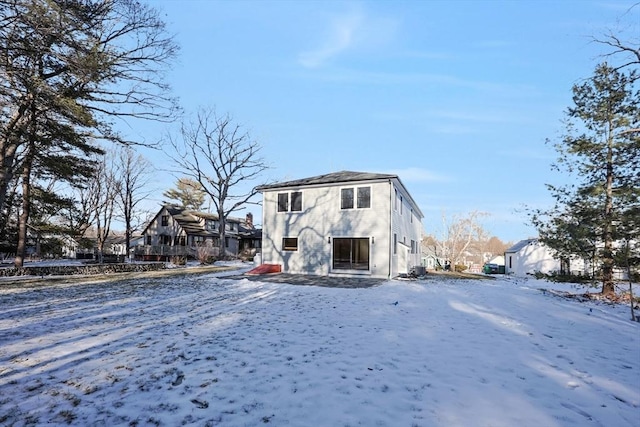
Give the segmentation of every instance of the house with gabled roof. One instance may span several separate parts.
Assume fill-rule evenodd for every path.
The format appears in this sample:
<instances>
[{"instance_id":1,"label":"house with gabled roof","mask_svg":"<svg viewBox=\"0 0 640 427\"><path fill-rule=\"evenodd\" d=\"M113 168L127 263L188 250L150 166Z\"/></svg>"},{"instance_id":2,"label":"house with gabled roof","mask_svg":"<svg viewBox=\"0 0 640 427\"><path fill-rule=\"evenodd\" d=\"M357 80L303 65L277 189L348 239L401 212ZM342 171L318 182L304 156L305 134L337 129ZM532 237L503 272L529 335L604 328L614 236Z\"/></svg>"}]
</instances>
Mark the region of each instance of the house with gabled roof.
<instances>
[{"instance_id":1,"label":"house with gabled roof","mask_svg":"<svg viewBox=\"0 0 640 427\"><path fill-rule=\"evenodd\" d=\"M517 276L523 276L538 272L546 274L556 273L560 274L585 275L587 265L584 260L576 256L564 258L557 257L549 247L536 238L530 238L522 240L506 250L504 256L505 260L505 273Z\"/></svg>"},{"instance_id":2,"label":"house with gabled roof","mask_svg":"<svg viewBox=\"0 0 640 427\"><path fill-rule=\"evenodd\" d=\"M256 189L263 195L262 263L280 266L280 271L299 274L363 276L390 278L409 273L412 268L421 264L420 243L422 231L422 212L397 175L348 171L343 171L260 186Z\"/></svg>"},{"instance_id":3,"label":"house with gabled roof","mask_svg":"<svg viewBox=\"0 0 640 427\"><path fill-rule=\"evenodd\" d=\"M165 260L173 256L199 257L199 252L206 249L208 256L219 257L220 220L217 214L196 211L173 205L164 205L142 232L143 244L135 247L136 258ZM227 217L225 228L225 256L238 256L244 251L251 256L260 248L260 231L254 227L252 214L248 213L246 218Z\"/></svg>"}]
</instances>

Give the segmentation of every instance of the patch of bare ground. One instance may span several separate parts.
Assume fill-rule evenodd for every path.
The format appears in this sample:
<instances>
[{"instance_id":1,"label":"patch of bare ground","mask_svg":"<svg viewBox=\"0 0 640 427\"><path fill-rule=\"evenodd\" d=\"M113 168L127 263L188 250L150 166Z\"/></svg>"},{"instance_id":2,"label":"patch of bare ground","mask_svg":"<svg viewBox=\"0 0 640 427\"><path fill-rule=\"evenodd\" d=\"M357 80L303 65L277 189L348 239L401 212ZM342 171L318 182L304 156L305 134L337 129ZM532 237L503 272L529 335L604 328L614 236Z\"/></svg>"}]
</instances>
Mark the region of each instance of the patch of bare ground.
<instances>
[{"instance_id":1,"label":"patch of bare ground","mask_svg":"<svg viewBox=\"0 0 640 427\"><path fill-rule=\"evenodd\" d=\"M6 280L0 281L0 287L12 286L35 286L55 284L90 283L105 283L122 280L158 278L169 277L183 277L195 275L208 274L234 270L238 267L227 266L203 265L195 267L180 267L168 268L160 270L140 272L130 272L114 273L94 275L76 275L54 276L23 276L7 278Z\"/></svg>"},{"instance_id":2,"label":"patch of bare ground","mask_svg":"<svg viewBox=\"0 0 640 427\"><path fill-rule=\"evenodd\" d=\"M475 280L480 279L491 280L495 280L495 277L490 275L480 274L461 272L441 271L429 270L426 276L428 278L456 279L471 279Z\"/></svg>"},{"instance_id":3,"label":"patch of bare ground","mask_svg":"<svg viewBox=\"0 0 640 427\"><path fill-rule=\"evenodd\" d=\"M558 297L576 300L581 302L590 301L596 301L608 303L620 303L629 304L631 296L629 292L623 292L619 294L607 294L605 295L599 292L574 293L566 291L561 291L552 289L538 288L545 294L549 294ZM640 309L640 305L637 297L634 297L634 309Z\"/></svg>"}]
</instances>

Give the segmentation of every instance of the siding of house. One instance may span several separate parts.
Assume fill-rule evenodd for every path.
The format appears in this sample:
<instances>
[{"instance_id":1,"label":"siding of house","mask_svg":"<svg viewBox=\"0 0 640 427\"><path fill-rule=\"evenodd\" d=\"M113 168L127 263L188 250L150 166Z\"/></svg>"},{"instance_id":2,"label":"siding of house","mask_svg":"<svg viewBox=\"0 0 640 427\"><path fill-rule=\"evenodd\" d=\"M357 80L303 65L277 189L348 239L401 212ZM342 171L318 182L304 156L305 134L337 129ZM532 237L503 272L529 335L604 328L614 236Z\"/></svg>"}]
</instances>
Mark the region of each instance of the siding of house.
<instances>
[{"instance_id":1,"label":"siding of house","mask_svg":"<svg viewBox=\"0 0 640 427\"><path fill-rule=\"evenodd\" d=\"M412 267L421 265L421 255L420 251L421 239L421 218L416 210L412 208L409 196L398 183L395 179L389 189L390 209L392 221L391 240L390 244L391 268L391 278L401 274L407 274ZM397 245L394 252L394 234L397 238Z\"/></svg>"},{"instance_id":2,"label":"siding of house","mask_svg":"<svg viewBox=\"0 0 640 427\"><path fill-rule=\"evenodd\" d=\"M538 242L534 239L521 242L506 251L505 252L505 273L517 276L524 276L528 274L532 274L537 271L547 274L551 272L560 270L560 260L554 259L548 248Z\"/></svg>"},{"instance_id":3,"label":"siding of house","mask_svg":"<svg viewBox=\"0 0 640 427\"><path fill-rule=\"evenodd\" d=\"M167 209L163 208L150 223L147 227L145 234L145 236L150 236L151 239L150 246L159 246L161 243L161 236L164 235L172 236L172 240L177 236L185 236L184 232L180 226L169 213ZM162 216L168 216L168 223L166 227L162 225ZM144 244L147 244L146 240Z\"/></svg>"},{"instance_id":4,"label":"siding of house","mask_svg":"<svg viewBox=\"0 0 640 427\"><path fill-rule=\"evenodd\" d=\"M391 268L392 276L398 273L398 255L392 256L392 230L409 244L411 240L416 241L415 246L419 247L421 220L414 212L413 223L410 216L411 210L406 204L402 215L392 211L394 189L398 184L382 181L355 181L321 185L279 188L263 190L263 232L262 251L264 263L281 264L284 272L299 274L334 275L368 275L374 277L389 277ZM368 270L334 269L332 265L333 253L333 241L337 238L358 238L369 239L369 266ZM353 188L356 195L358 187L370 187L371 208L341 209L341 189ZM298 212L278 212L278 194L302 191L302 210ZM283 251L283 238L298 238L298 251ZM407 254L409 266L419 265L419 249L416 254Z\"/></svg>"}]
</instances>

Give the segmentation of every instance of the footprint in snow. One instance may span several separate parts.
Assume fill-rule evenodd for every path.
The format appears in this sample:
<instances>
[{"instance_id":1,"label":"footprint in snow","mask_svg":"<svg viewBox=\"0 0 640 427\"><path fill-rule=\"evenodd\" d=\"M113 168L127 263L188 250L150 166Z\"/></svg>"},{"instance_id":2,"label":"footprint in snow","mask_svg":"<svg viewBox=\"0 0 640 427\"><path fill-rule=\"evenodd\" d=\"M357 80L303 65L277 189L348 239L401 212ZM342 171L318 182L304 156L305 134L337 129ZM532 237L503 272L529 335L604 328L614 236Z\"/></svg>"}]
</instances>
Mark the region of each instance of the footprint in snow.
<instances>
[{"instance_id":1,"label":"footprint in snow","mask_svg":"<svg viewBox=\"0 0 640 427\"><path fill-rule=\"evenodd\" d=\"M171 383L173 385L171 386L176 386L180 385L183 381L185 377L183 373L181 372L179 372L175 380Z\"/></svg>"},{"instance_id":2,"label":"footprint in snow","mask_svg":"<svg viewBox=\"0 0 640 427\"><path fill-rule=\"evenodd\" d=\"M200 409L204 409L208 408L209 405L207 401L196 399L192 399L191 401L196 407Z\"/></svg>"}]
</instances>

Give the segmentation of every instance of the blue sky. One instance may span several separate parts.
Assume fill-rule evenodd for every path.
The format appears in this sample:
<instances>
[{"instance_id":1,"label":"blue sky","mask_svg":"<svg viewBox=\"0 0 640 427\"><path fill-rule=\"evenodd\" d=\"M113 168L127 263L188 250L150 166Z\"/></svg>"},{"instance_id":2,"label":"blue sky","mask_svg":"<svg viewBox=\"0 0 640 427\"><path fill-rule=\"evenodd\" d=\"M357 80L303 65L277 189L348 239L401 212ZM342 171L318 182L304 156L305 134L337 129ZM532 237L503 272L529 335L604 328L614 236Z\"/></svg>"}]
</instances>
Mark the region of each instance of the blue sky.
<instances>
[{"instance_id":1,"label":"blue sky","mask_svg":"<svg viewBox=\"0 0 640 427\"><path fill-rule=\"evenodd\" d=\"M590 40L611 29L629 39L640 32L640 6L625 16L633 1L190 1L157 1L151 3L160 9L182 50L168 78L185 111L192 112L199 107L215 107L219 113L228 113L262 145L262 155L272 167L264 176L264 182L295 179L342 170L397 173L425 214L424 225L426 233L439 234L443 212L448 216L479 210L491 214L481 222L491 234L510 242L536 235L534 228L527 226L523 206L542 207L552 203L544 184L566 179L551 172L550 165L556 155L544 139L557 139L563 129L561 121L571 101L571 86L590 76L606 49ZM148 142L161 138L165 124L147 124L132 131ZM160 173L157 183L160 192L174 186L176 177ZM145 150L144 154L160 168L169 161L162 153ZM250 207L258 219L261 209Z\"/></svg>"}]
</instances>

